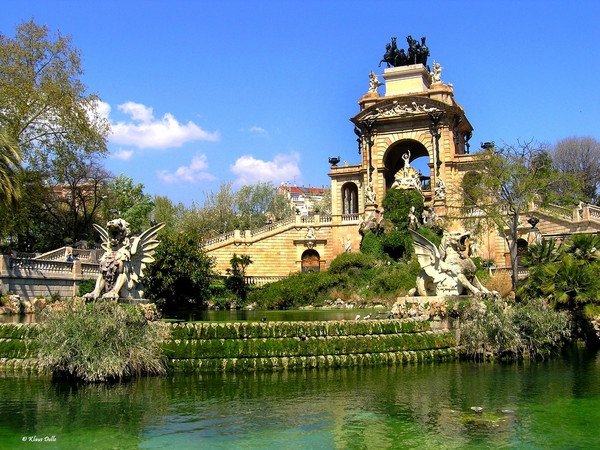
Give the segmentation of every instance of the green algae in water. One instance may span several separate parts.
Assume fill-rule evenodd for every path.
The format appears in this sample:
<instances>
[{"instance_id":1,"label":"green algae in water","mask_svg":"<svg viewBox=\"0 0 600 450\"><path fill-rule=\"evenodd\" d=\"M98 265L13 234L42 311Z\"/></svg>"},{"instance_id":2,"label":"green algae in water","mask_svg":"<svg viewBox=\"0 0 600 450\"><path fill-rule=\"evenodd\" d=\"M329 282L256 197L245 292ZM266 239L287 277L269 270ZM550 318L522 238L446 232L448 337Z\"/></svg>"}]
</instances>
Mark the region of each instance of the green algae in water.
<instances>
[{"instance_id":1,"label":"green algae in water","mask_svg":"<svg viewBox=\"0 0 600 450\"><path fill-rule=\"evenodd\" d=\"M129 383L111 385L71 386L53 383L49 378L4 376L0 378L0 448L32 448L20 440L25 436L55 436L57 441L39 445L45 448L278 448L600 448L600 437L596 431L600 418L600 356L596 353L578 353L559 360L525 364L423 363L418 365L289 371L271 373L179 374L163 378L145 378ZM472 405L484 408L480 414L471 410Z\"/></svg>"}]
</instances>

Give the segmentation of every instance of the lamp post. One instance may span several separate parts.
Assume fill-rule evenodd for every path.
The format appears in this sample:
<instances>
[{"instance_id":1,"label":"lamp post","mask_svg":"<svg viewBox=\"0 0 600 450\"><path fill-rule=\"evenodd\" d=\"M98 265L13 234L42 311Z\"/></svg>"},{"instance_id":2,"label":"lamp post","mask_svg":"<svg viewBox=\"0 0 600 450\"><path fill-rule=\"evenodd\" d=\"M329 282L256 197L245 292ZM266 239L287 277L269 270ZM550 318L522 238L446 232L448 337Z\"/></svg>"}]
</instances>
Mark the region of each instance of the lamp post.
<instances>
[{"instance_id":1,"label":"lamp post","mask_svg":"<svg viewBox=\"0 0 600 450\"><path fill-rule=\"evenodd\" d=\"M375 125L375 118L367 118L358 124L355 128L355 134L357 134L358 150L360 155L365 142L367 147L368 171L367 184L372 183L372 174L374 170L372 163L372 147L374 143L374 136L376 132Z\"/></svg>"}]
</instances>

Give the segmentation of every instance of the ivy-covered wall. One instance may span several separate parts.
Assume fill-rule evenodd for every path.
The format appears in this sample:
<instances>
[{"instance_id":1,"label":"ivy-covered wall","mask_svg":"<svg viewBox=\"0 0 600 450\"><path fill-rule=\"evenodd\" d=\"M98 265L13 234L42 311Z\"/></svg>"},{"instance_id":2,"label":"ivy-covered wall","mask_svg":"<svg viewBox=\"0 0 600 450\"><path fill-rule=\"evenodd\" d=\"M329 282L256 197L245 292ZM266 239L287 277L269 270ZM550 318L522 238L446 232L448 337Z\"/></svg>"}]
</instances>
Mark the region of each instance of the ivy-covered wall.
<instances>
[{"instance_id":1,"label":"ivy-covered wall","mask_svg":"<svg viewBox=\"0 0 600 450\"><path fill-rule=\"evenodd\" d=\"M448 331L432 331L429 322L390 320L368 321L276 322L242 322L230 323L216 322L171 324L171 339L164 344L164 353L167 358L170 371L178 372L209 371L243 371L374 365L387 365L453 359L458 357L454 332ZM38 372L36 361L37 349L36 338L40 325L30 324L0 324L0 370L34 373Z\"/></svg>"}]
</instances>

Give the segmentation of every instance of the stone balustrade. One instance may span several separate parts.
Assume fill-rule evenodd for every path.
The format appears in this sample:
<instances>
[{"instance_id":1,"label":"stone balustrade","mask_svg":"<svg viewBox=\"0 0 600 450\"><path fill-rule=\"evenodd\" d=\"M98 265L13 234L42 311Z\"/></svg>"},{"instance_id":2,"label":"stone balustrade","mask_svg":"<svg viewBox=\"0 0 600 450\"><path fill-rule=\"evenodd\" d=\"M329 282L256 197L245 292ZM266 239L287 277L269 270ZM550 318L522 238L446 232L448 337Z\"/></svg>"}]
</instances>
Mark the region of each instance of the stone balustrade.
<instances>
[{"instance_id":1,"label":"stone balustrade","mask_svg":"<svg viewBox=\"0 0 600 450\"><path fill-rule=\"evenodd\" d=\"M99 272L99 264L87 263L76 260L72 262L50 260L24 259L13 258L3 254L0 258L0 293L4 294L10 292L17 294L25 301L37 297L48 297L57 294L62 297L71 297L77 294L79 282L88 279L95 279Z\"/></svg>"},{"instance_id":2,"label":"stone balustrade","mask_svg":"<svg viewBox=\"0 0 600 450\"><path fill-rule=\"evenodd\" d=\"M203 245L207 248L211 247L224 245L232 243L241 244L258 238L262 238L279 232L291 227L306 227L324 224L330 226L335 221L333 217L329 215L323 216L318 215L306 216L297 215L292 217L268 224L252 230L235 230L203 241ZM355 222L358 224L361 216L357 213L340 216L341 222Z\"/></svg>"}]
</instances>

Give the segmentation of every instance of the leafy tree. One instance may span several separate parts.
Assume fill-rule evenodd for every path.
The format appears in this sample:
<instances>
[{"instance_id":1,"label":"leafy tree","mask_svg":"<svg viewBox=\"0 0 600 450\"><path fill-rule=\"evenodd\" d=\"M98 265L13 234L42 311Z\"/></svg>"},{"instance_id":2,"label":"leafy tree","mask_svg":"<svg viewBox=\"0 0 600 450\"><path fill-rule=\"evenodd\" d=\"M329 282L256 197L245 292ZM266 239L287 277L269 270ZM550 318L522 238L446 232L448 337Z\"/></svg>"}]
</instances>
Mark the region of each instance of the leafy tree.
<instances>
[{"instance_id":1,"label":"leafy tree","mask_svg":"<svg viewBox=\"0 0 600 450\"><path fill-rule=\"evenodd\" d=\"M239 226L243 229L252 229L264 225L267 221L267 212L274 216L277 221L293 214L291 207L285 209L289 204L286 198L276 190L272 183L259 182L255 184L244 186L236 193L234 211L238 216L240 221Z\"/></svg>"},{"instance_id":2,"label":"leafy tree","mask_svg":"<svg viewBox=\"0 0 600 450\"><path fill-rule=\"evenodd\" d=\"M158 223L165 223L164 233L171 233L175 231L186 209L182 203L175 205L168 197L162 196L155 196L153 200L154 206L153 214L154 220Z\"/></svg>"},{"instance_id":3,"label":"leafy tree","mask_svg":"<svg viewBox=\"0 0 600 450\"><path fill-rule=\"evenodd\" d=\"M138 234L150 226L150 215L153 209L154 204L151 196L143 192L144 185L140 183L135 185L131 178L122 174L114 178L114 179L108 186L106 199L103 206L105 219L109 220L118 216L130 223L130 229L133 234Z\"/></svg>"},{"instance_id":4,"label":"leafy tree","mask_svg":"<svg viewBox=\"0 0 600 450\"><path fill-rule=\"evenodd\" d=\"M247 268L252 262L250 255L238 255L234 253L233 257L230 260L231 268L226 270L228 276L225 280L225 287L244 302L246 301L248 293L248 287L245 281L245 273Z\"/></svg>"},{"instance_id":5,"label":"leafy tree","mask_svg":"<svg viewBox=\"0 0 600 450\"><path fill-rule=\"evenodd\" d=\"M314 208L315 213L325 216L327 215L331 215L332 211L332 204L331 189L327 189L323 194L320 201L316 202Z\"/></svg>"},{"instance_id":6,"label":"leafy tree","mask_svg":"<svg viewBox=\"0 0 600 450\"><path fill-rule=\"evenodd\" d=\"M558 142L552 150L551 155L555 166L560 172L572 175L581 181L583 194L587 200L598 205L598 187L600 184L600 142L591 137L569 137Z\"/></svg>"},{"instance_id":7,"label":"leafy tree","mask_svg":"<svg viewBox=\"0 0 600 450\"><path fill-rule=\"evenodd\" d=\"M553 168L551 159L545 149L528 143L498 149L490 147L481 153L481 163L478 169L480 176L475 182L469 184L467 189L463 185L461 194L465 200L465 206L470 207L474 204L483 211L487 219L495 225L506 240L510 253L513 287L516 288L518 271L517 246L519 219L527 212L534 201L550 202L554 199L554 188L569 181L567 178Z\"/></svg>"},{"instance_id":8,"label":"leafy tree","mask_svg":"<svg viewBox=\"0 0 600 450\"><path fill-rule=\"evenodd\" d=\"M55 157L66 154L77 155L104 154L106 150L105 140L109 126L107 120L101 117L97 95L85 94L85 87L81 81L82 70L79 52L72 47L70 38L59 34L51 36L47 27L29 21L18 26L14 38L0 35L0 125L13 141L17 142L27 164L32 167L43 168Z\"/></svg>"},{"instance_id":9,"label":"leafy tree","mask_svg":"<svg viewBox=\"0 0 600 450\"><path fill-rule=\"evenodd\" d=\"M21 159L21 155L17 145L4 130L0 130L0 204L6 207L15 203L20 196L20 187L18 181Z\"/></svg>"},{"instance_id":10,"label":"leafy tree","mask_svg":"<svg viewBox=\"0 0 600 450\"><path fill-rule=\"evenodd\" d=\"M144 281L147 297L156 301L163 312L171 312L179 309L198 308L204 306L210 295L209 287L213 272L214 261L204 252L193 235L182 233L162 234L160 244L156 249L155 262L148 267L147 277Z\"/></svg>"}]
</instances>

